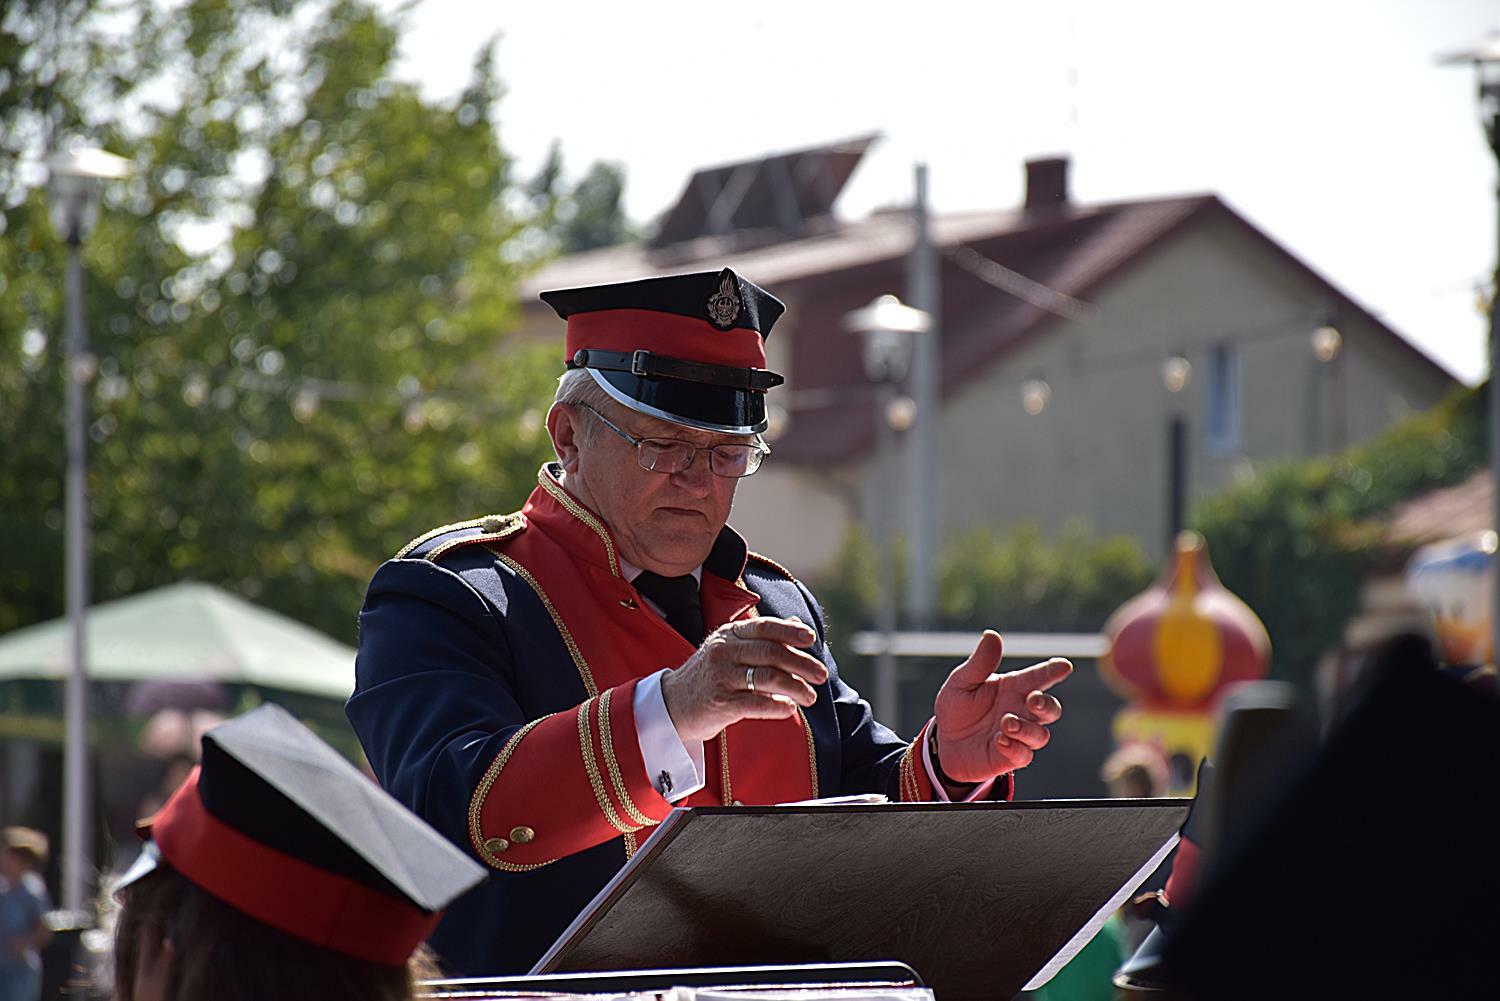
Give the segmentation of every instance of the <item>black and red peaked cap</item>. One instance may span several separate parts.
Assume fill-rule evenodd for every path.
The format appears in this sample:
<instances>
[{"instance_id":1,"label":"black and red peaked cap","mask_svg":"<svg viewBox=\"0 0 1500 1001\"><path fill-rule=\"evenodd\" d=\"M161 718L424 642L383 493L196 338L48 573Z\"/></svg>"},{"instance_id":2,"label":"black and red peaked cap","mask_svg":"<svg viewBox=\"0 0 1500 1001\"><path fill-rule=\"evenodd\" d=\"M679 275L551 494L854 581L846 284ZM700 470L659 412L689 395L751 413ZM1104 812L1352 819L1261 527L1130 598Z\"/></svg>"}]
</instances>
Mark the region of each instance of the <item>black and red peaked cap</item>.
<instances>
[{"instance_id":1,"label":"black and red peaked cap","mask_svg":"<svg viewBox=\"0 0 1500 1001\"><path fill-rule=\"evenodd\" d=\"M727 268L719 271L650 278L628 282L542 292L539 297L567 321L567 367L587 370L599 386L614 399L633 410L690 427L733 434L754 435L767 429L765 391L785 381L780 375L766 370L765 338L786 307L779 299Z\"/></svg>"},{"instance_id":2,"label":"black and red peaked cap","mask_svg":"<svg viewBox=\"0 0 1500 1001\"><path fill-rule=\"evenodd\" d=\"M268 704L209 730L202 738L202 762L157 814L141 827L150 839L137 862L116 887L116 892L150 872L162 858L203 891L273 928L316 945L377 964L399 967L432 931L445 905L484 879L486 870L403 806L279 706Z\"/></svg>"}]
</instances>

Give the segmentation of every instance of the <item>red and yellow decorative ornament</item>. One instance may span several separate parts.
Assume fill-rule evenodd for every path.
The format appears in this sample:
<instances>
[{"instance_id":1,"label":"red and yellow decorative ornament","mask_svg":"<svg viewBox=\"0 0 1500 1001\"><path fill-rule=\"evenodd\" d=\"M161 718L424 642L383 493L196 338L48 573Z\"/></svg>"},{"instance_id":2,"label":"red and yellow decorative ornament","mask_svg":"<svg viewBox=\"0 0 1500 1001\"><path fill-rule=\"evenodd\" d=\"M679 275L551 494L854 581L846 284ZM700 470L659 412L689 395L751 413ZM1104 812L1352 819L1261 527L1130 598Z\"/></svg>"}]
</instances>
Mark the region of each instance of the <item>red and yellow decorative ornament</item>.
<instances>
[{"instance_id":1,"label":"red and yellow decorative ornament","mask_svg":"<svg viewBox=\"0 0 1500 1001\"><path fill-rule=\"evenodd\" d=\"M1209 754L1214 736L1214 709L1226 691L1237 683L1266 677L1271 645L1263 624L1247 605L1222 585L1210 565L1205 542L1196 532L1180 533L1175 552L1162 576L1150 588L1123 604L1103 628L1112 648L1100 661L1104 680L1130 703L1116 715L1114 731L1117 744L1144 743L1168 757L1186 756L1188 768L1173 768L1174 782L1191 782L1197 760Z\"/></svg>"}]
</instances>

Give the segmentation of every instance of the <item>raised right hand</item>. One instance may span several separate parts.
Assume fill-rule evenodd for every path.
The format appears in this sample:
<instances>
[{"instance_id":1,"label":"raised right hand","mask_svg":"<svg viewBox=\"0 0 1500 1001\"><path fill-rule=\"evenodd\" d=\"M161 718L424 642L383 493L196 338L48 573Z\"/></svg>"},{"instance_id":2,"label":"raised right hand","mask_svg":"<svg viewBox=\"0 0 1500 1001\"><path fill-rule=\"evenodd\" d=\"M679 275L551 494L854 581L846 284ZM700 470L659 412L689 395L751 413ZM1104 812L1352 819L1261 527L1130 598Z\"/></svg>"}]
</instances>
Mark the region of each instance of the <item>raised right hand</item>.
<instances>
[{"instance_id":1,"label":"raised right hand","mask_svg":"<svg viewBox=\"0 0 1500 1001\"><path fill-rule=\"evenodd\" d=\"M812 685L822 684L828 677L828 668L803 650L813 645L816 635L811 627L795 619L766 617L730 622L716 629L684 664L662 676L662 697L679 737L684 741L706 741L740 719L781 719L795 714L797 706L810 707L817 699Z\"/></svg>"}]
</instances>

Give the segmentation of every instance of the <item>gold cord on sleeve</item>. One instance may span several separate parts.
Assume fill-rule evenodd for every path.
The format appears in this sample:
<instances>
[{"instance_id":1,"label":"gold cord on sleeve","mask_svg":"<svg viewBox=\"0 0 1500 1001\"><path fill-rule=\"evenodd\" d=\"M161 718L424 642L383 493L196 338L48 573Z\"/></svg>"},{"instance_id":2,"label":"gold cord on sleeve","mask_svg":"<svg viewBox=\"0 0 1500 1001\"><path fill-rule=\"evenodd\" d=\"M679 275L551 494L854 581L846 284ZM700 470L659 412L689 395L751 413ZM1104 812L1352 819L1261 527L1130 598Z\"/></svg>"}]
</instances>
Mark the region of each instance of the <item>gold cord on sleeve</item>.
<instances>
[{"instance_id":1,"label":"gold cord on sleeve","mask_svg":"<svg viewBox=\"0 0 1500 1001\"><path fill-rule=\"evenodd\" d=\"M614 689L608 689L598 698L598 705L600 740L612 786L621 805L631 821L644 826L651 826L656 823L637 808L632 799L623 778L613 744L610 713L610 704Z\"/></svg>"},{"instance_id":2,"label":"gold cord on sleeve","mask_svg":"<svg viewBox=\"0 0 1500 1001\"><path fill-rule=\"evenodd\" d=\"M492 867L503 871L518 872L536 870L558 859L550 859L545 862L529 864L517 864L504 861L485 847L486 839L481 828L481 815L486 798L502 770L523 738L546 717L528 723L515 732L505 744L483 777L471 799L469 811L469 832L474 849L481 859Z\"/></svg>"},{"instance_id":3,"label":"gold cord on sleeve","mask_svg":"<svg viewBox=\"0 0 1500 1001\"><path fill-rule=\"evenodd\" d=\"M593 709L594 699L590 699L577 708L578 729L581 752L584 766L591 786L601 811L610 824L622 833L632 833L640 828L623 822L611 802L602 780L593 746L592 728L590 724L590 715Z\"/></svg>"}]
</instances>

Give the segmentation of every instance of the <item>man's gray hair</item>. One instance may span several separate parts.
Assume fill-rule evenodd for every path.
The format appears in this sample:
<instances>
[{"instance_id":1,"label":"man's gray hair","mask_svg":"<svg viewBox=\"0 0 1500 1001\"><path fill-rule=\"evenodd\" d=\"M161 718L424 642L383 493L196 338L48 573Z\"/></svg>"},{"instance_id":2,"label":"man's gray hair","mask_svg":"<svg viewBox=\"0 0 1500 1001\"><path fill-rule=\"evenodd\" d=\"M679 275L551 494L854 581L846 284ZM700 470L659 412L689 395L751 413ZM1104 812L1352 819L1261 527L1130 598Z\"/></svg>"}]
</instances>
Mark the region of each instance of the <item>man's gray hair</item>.
<instances>
[{"instance_id":1,"label":"man's gray hair","mask_svg":"<svg viewBox=\"0 0 1500 1001\"><path fill-rule=\"evenodd\" d=\"M558 381L554 402L573 404L584 403L593 406L602 406L611 398L596 382L586 369L576 368L565 371Z\"/></svg>"},{"instance_id":2,"label":"man's gray hair","mask_svg":"<svg viewBox=\"0 0 1500 1001\"><path fill-rule=\"evenodd\" d=\"M554 399L554 406L561 404L583 404L602 411L607 410L611 398L597 383L586 369L567 369L559 379ZM585 441L590 441L599 429L596 421L586 421L580 427L580 433Z\"/></svg>"}]
</instances>

